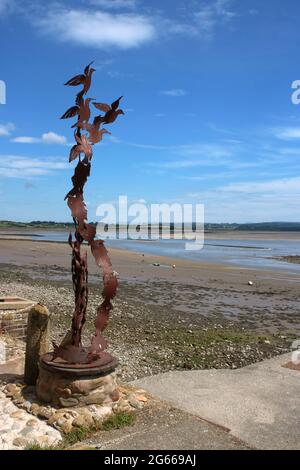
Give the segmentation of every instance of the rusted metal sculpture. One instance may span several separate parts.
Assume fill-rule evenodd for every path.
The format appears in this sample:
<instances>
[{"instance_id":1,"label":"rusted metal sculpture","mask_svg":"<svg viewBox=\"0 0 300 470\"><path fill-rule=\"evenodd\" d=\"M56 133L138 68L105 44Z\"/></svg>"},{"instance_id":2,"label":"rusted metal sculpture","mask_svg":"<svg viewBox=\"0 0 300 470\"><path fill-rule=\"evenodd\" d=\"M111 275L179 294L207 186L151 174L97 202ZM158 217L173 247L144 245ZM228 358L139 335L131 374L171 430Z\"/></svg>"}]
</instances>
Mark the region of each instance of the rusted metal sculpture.
<instances>
[{"instance_id":1,"label":"rusted metal sculpture","mask_svg":"<svg viewBox=\"0 0 300 470\"><path fill-rule=\"evenodd\" d=\"M92 123L89 122L91 114L90 105L93 99L84 97L90 89L92 76L95 69L91 68L92 63L85 67L83 74L74 77L64 84L68 86L83 86L82 90L76 95L76 104L70 108L62 115L61 120L77 116L77 121L72 127L76 129L74 133L75 145L70 149L69 161L79 160L72 178L73 187L65 197L73 218L75 229L75 240L70 233L69 244L72 249L72 278L75 297L75 307L72 320L72 328L59 347L54 344L54 353L48 354L43 359L46 364L62 368L71 366L76 369L84 366L89 367L106 366L113 358L105 352L107 342L102 334L107 325L112 305L111 301L115 297L118 284L117 276L113 269L103 241L95 239L96 235L96 229L94 225L87 223L87 211L84 199L84 186L90 174L93 151L93 146L102 140L104 134L109 132L104 128L100 129L101 125L113 123L124 112L119 108L120 98L110 105L102 103L92 102L96 109L103 111L105 115L99 115L94 118ZM95 331L89 347L84 347L82 343L82 329L86 320L86 315L88 299L88 284L87 251L82 252L82 242L87 242L90 247L96 263L103 271L103 289L102 293L103 301L97 310L95 325Z\"/></svg>"}]
</instances>

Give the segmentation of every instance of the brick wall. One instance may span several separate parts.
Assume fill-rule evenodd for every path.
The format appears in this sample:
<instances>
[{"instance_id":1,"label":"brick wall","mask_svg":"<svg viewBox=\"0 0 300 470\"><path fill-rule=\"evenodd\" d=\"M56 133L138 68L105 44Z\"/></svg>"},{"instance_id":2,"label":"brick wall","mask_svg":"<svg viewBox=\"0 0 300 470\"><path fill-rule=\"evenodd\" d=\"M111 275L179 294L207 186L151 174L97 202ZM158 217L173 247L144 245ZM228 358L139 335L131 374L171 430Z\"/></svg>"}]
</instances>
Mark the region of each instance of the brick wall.
<instances>
[{"instance_id":1,"label":"brick wall","mask_svg":"<svg viewBox=\"0 0 300 470\"><path fill-rule=\"evenodd\" d=\"M25 341L26 337L27 324L29 308L25 310L15 311L0 311L0 334L8 335L13 338Z\"/></svg>"}]
</instances>

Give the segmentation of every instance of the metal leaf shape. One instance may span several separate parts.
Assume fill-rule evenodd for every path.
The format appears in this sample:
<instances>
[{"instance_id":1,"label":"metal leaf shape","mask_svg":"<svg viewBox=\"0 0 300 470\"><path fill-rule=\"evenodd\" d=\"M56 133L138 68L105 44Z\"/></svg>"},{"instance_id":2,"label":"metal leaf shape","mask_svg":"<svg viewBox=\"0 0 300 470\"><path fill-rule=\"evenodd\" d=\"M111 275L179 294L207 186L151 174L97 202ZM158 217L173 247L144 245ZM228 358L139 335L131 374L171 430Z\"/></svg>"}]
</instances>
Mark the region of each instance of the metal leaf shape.
<instances>
[{"instance_id":1,"label":"metal leaf shape","mask_svg":"<svg viewBox=\"0 0 300 470\"><path fill-rule=\"evenodd\" d=\"M75 219L79 222L80 221L84 222L87 218L87 210L83 198L81 194L77 194L77 195L72 197L72 196L68 197L68 198L67 202L72 214L73 219Z\"/></svg>"},{"instance_id":2,"label":"metal leaf shape","mask_svg":"<svg viewBox=\"0 0 300 470\"><path fill-rule=\"evenodd\" d=\"M96 235L96 227L90 224L85 224L81 227L80 225L79 230L80 234L84 240L91 244L94 239Z\"/></svg>"},{"instance_id":3,"label":"metal leaf shape","mask_svg":"<svg viewBox=\"0 0 300 470\"><path fill-rule=\"evenodd\" d=\"M76 144L71 149L69 157L69 162L71 162L75 160L79 156L82 151L82 147L80 145Z\"/></svg>"}]
</instances>

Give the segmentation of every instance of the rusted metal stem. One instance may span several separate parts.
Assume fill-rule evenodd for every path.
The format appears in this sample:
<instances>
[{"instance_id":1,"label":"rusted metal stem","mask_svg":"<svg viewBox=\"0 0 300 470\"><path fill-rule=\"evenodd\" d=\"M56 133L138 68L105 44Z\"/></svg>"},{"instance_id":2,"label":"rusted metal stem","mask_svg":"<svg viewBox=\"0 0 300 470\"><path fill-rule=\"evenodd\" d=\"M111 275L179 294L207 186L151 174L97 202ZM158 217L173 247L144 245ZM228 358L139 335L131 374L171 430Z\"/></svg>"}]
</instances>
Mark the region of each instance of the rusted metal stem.
<instances>
[{"instance_id":1,"label":"rusted metal stem","mask_svg":"<svg viewBox=\"0 0 300 470\"><path fill-rule=\"evenodd\" d=\"M69 161L79 159L72 178L73 187L66 196L67 202L73 217L75 228L75 240L73 241L71 233L69 237L69 243L72 249L72 277L75 300L75 307L72 320L71 333L69 340L65 339L60 346L55 346L53 358L57 361L62 360L71 363L84 363L96 361L107 347L107 342L101 334L107 325L112 305L111 301L116 294L118 283L115 271L114 272L103 241L95 239L96 235L96 228L91 224L87 224L87 211L84 199L84 187L87 180L90 175L93 152L92 146L101 141L105 133L110 133L105 129L100 129L101 124L112 124L118 116L125 113L118 107L122 96L110 105L102 103L93 103L96 109L104 112L103 116L99 115L94 118L93 123L89 122L91 114L90 107L92 99L83 97L90 90L92 75L95 70L89 64L84 70L83 74L75 76L65 84L69 86L83 85L82 90L77 94L75 105L70 108L63 114L62 119L66 119L77 116L77 121L72 127L76 128L74 133L75 143L70 152ZM82 329L86 320L86 315L88 299L88 283L87 252L82 253L82 243L87 242L90 247L96 263L103 271L103 289L102 293L103 301L97 310L95 322L95 332L92 338L90 347L86 348L82 347Z\"/></svg>"}]
</instances>

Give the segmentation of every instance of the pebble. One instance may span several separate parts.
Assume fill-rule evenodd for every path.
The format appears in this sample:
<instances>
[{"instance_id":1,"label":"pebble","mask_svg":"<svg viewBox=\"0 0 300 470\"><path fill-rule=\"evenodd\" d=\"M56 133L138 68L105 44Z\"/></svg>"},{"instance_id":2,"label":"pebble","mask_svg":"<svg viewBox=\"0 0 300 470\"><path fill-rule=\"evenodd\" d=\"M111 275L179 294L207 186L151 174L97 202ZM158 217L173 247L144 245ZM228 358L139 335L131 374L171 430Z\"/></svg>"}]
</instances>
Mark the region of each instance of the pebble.
<instances>
[{"instance_id":1,"label":"pebble","mask_svg":"<svg viewBox=\"0 0 300 470\"><path fill-rule=\"evenodd\" d=\"M26 423L26 425L30 427L37 428L39 425L38 421L35 419L29 419Z\"/></svg>"},{"instance_id":2,"label":"pebble","mask_svg":"<svg viewBox=\"0 0 300 470\"><path fill-rule=\"evenodd\" d=\"M32 414L29 414L27 411L18 409L7 396L2 392L3 388L0 392L0 411L1 415L0 422L1 433L0 440L0 450L20 450L25 448L30 443L36 442L41 445L57 445L62 439L61 433L54 429L38 418L33 418ZM10 392L15 392L16 388L12 383L9 388Z\"/></svg>"},{"instance_id":3,"label":"pebble","mask_svg":"<svg viewBox=\"0 0 300 470\"><path fill-rule=\"evenodd\" d=\"M10 415L11 418L16 419L20 419L24 418L24 412L16 408L16 411L12 412Z\"/></svg>"},{"instance_id":4,"label":"pebble","mask_svg":"<svg viewBox=\"0 0 300 470\"><path fill-rule=\"evenodd\" d=\"M37 416L40 418L44 419L48 419L50 418L52 414L51 410L45 407L40 407L39 411L37 412Z\"/></svg>"},{"instance_id":5,"label":"pebble","mask_svg":"<svg viewBox=\"0 0 300 470\"><path fill-rule=\"evenodd\" d=\"M49 437L46 435L42 435L44 436L39 436L36 438L36 442L41 446L48 446L49 444Z\"/></svg>"},{"instance_id":6,"label":"pebble","mask_svg":"<svg viewBox=\"0 0 300 470\"><path fill-rule=\"evenodd\" d=\"M13 445L17 447L21 447L23 448L27 445L28 441L24 438L22 437L18 437L13 440Z\"/></svg>"},{"instance_id":7,"label":"pebble","mask_svg":"<svg viewBox=\"0 0 300 470\"><path fill-rule=\"evenodd\" d=\"M140 395L136 396L136 398L139 402L140 401L144 403L147 403L148 401L148 399L143 395Z\"/></svg>"},{"instance_id":8,"label":"pebble","mask_svg":"<svg viewBox=\"0 0 300 470\"><path fill-rule=\"evenodd\" d=\"M31 408L31 402L29 401L25 401L23 404L23 408L27 411L29 411Z\"/></svg>"},{"instance_id":9,"label":"pebble","mask_svg":"<svg viewBox=\"0 0 300 470\"><path fill-rule=\"evenodd\" d=\"M109 406L104 406L90 405L88 408L91 414L96 422L101 421L102 421L106 418L111 415L112 411L112 408Z\"/></svg>"},{"instance_id":10,"label":"pebble","mask_svg":"<svg viewBox=\"0 0 300 470\"><path fill-rule=\"evenodd\" d=\"M74 419L72 424L73 426L78 427L89 428L93 426L94 422L93 417L89 414L85 414L87 415L81 415Z\"/></svg>"},{"instance_id":11,"label":"pebble","mask_svg":"<svg viewBox=\"0 0 300 470\"><path fill-rule=\"evenodd\" d=\"M140 409L143 408L143 403L134 398L130 398L132 399L129 399L129 403L132 407L136 409Z\"/></svg>"}]
</instances>

